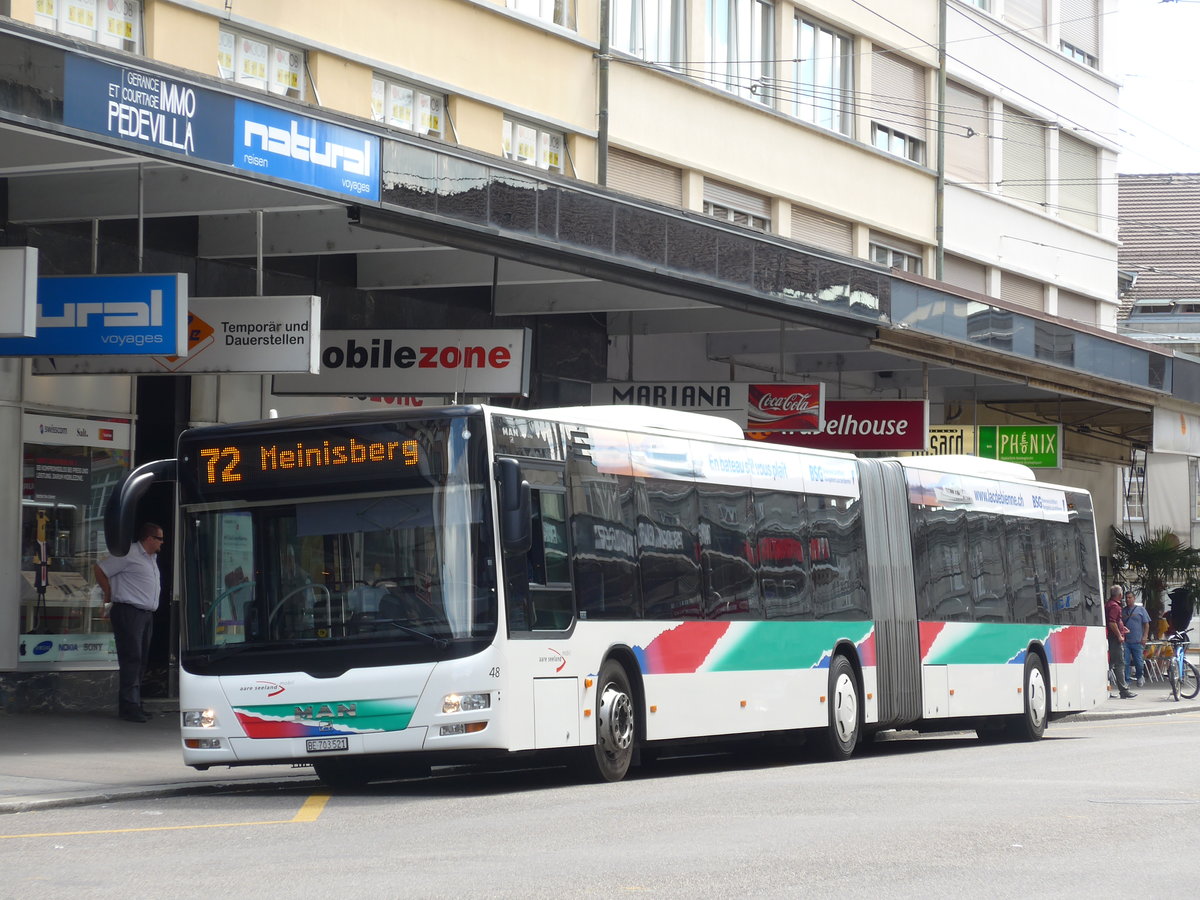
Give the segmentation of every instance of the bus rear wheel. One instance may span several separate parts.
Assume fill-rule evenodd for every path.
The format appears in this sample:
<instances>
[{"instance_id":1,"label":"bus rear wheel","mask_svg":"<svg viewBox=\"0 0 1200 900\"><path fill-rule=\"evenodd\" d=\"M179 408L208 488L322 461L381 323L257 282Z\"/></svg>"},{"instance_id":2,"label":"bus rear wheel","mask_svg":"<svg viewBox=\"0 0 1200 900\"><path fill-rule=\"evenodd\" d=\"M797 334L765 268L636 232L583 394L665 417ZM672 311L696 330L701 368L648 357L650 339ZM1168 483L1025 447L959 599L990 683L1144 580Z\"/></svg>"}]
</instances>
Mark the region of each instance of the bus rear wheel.
<instances>
[{"instance_id":1,"label":"bus rear wheel","mask_svg":"<svg viewBox=\"0 0 1200 900\"><path fill-rule=\"evenodd\" d=\"M584 749L583 772L591 780L615 782L625 777L633 760L636 731L636 713L629 678L623 666L611 659L602 666L598 682L596 709L597 740L593 747Z\"/></svg>"},{"instance_id":2,"label":"bus rear wheel","mask_svg":"<svg viewBox=\"0 0 1200 900\"><path fill-rule=\"evenodd\" d=\"M837 655L831 661L829 672L828 709L828 727L825 733L824 755L831 760L848 759L853 753L861 737L861 704L858 683L852 666L845 656Z\"/></svg>"},{"instance_id":3,"label":"bus rear wheel","mask_svg":"<svg viewBox=\"0 0 1200 900\"><path fill-rule=\"evenodd\" d=\"M1025 662L1023 680L1023 713L1006 723L1005 732L1011 740L1034 741L1042 738L1046 730L1049 712L1049 698L1045 673L1039 657L1033 654L1027 654Z\"/></svg>"}]
</instances>

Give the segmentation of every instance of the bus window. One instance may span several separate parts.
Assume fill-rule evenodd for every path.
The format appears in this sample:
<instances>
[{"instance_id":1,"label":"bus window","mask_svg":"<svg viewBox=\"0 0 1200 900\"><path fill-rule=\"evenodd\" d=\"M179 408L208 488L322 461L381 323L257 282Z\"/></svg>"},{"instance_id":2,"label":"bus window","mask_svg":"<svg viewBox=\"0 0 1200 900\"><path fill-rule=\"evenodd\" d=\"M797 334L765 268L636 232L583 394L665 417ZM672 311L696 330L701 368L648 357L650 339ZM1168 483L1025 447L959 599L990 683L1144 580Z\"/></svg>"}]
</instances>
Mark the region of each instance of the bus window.
<instances>
[{"instance_id":1,"label":"bus window","mask_svg":"<svg viewBox=\"0 0 1200 900\"><path fill-rule=\"evenodd\" d=\"M812 580L812 602L815 617L853 620L869 619L871 614L867 588L866 555L861 501L842 497L810 495L806 498L810 526L808 546Z\"/></svg>"},{"instance_id":2,"label":"bus window","mask_svg":"<svg viewBox=\"0 0 1200 900\"><path fill-rule=\"evenodd\" d=\"M1002 517L990 512L971 510L966 513L968 560L968 574L970 581L972 603L976 620L981 621L1007 622L1012 620L1008 581L1005 570L1005 538Z\"/></svg>"},{"instance_id":3,"label":"bus window","mask_svg":"<svg viewBox=\"0 0 1200 900\"><path fill-rule=\"evenodd\" d=\"M699 484L699 530L702 570L704 579L705 619L730 619L761 618L761 612L755 558L753 509L749 489Z\"/></svg>"},{"instance_id":4,"label":"bus window","mask_svg":"<svg viewBox=\"0 0 1200 900\"><path fill-rule=\"evenodd\" d=\"M633 619L641 617L640 584L637 575L637 555L633 479L629 476L593 475L580 482L575 492L571 526L573 545L572 565L579 613L582 619Z\"/></svg>"},{"instance_id":5,"label":"bus window","mask_svg":"<svg viewBox=\"0 0 1200 900\"><path fill-rule=\"evenodd\" d=\"M695 484L690 481L645 478L641 483L640 507L637 525L638 555L646 617L653 619L692 619L701 617L699 556L696 535L699 523Z\"/></svg>"},{"instance_id":6,"label":"bus window","mask_svg":"<svg viewBox=\"0 0 1200 900\"><path fill-rule=\"evenodd\" d=\"M927 581L919 614L924 618L935 621L969 621L973 617L970 593L967 584L965 568L966 550L966 516L964 510L951 507L929 506L923 511Z\"/></svg>"}]
</instances>

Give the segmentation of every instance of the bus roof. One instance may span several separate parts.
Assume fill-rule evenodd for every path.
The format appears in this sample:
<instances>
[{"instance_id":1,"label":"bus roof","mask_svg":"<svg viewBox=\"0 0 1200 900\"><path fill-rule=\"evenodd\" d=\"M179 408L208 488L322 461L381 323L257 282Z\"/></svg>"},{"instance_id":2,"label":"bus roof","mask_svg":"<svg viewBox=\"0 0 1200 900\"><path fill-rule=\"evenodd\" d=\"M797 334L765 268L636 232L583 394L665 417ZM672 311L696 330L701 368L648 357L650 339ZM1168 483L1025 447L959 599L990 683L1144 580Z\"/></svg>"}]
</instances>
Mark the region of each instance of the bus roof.
<instances>
[{"instance_id":1,"label":"bus roof","mask_svg":"<svg viewBox=\"0 0 1200 900\"><path fill-rule=\"evenodd\" d=\"M679 433L708 438L719 437L744 441L745 437L740 426L731 420L714 415L639 405L607 405L603 406L580 406L525 410L520 412L528 416L578 424L625 429Z\"/></svg>"}]
</instances>

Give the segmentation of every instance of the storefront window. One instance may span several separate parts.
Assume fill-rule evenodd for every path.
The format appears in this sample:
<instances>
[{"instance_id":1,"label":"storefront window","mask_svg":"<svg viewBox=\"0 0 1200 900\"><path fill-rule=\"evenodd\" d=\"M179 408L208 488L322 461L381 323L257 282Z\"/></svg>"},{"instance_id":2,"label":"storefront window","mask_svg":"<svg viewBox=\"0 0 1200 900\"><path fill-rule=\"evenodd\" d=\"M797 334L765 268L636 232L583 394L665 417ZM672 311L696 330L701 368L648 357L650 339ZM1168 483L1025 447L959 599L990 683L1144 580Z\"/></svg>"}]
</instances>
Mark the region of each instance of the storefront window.
<instances>
[{"instance_id":1,"label":"storefront window","mask_svg":"<svg viewBox=\"0 0 1200 900\"><path fill-rule=\"evenodd\" d=\"M21 582L19 663L26 664L116 663L109 620L103 615L102 600L92 575L92 565L105 555L103 516L108 497L129 465L130 423L27 414L23 422L23 476L21 510Z\"/></svg>"}]
</instances>

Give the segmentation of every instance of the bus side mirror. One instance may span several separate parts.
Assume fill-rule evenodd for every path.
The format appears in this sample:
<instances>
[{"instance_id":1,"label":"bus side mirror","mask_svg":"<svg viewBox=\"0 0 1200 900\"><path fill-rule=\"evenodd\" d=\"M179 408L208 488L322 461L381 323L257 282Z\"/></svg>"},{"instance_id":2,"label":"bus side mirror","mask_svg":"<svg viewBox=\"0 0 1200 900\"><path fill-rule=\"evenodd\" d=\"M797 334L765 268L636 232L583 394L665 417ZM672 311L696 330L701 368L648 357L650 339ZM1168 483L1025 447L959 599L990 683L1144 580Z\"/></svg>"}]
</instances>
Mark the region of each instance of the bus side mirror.
<instances>
[{"instance_id":1,"label":"bus side mirror","mask_svg":"<svg viewBox=\"0 0 1200 900\"><path fill-rule=\"evenodd\" d=\"M523 479L519 463L512 459L501 459L496 462L496 478L498 483L499 515L502 547L505 555L522 555L530 550L532 538L532 519L531 490L528 482Z\"/></svg>"}]
</instances>

